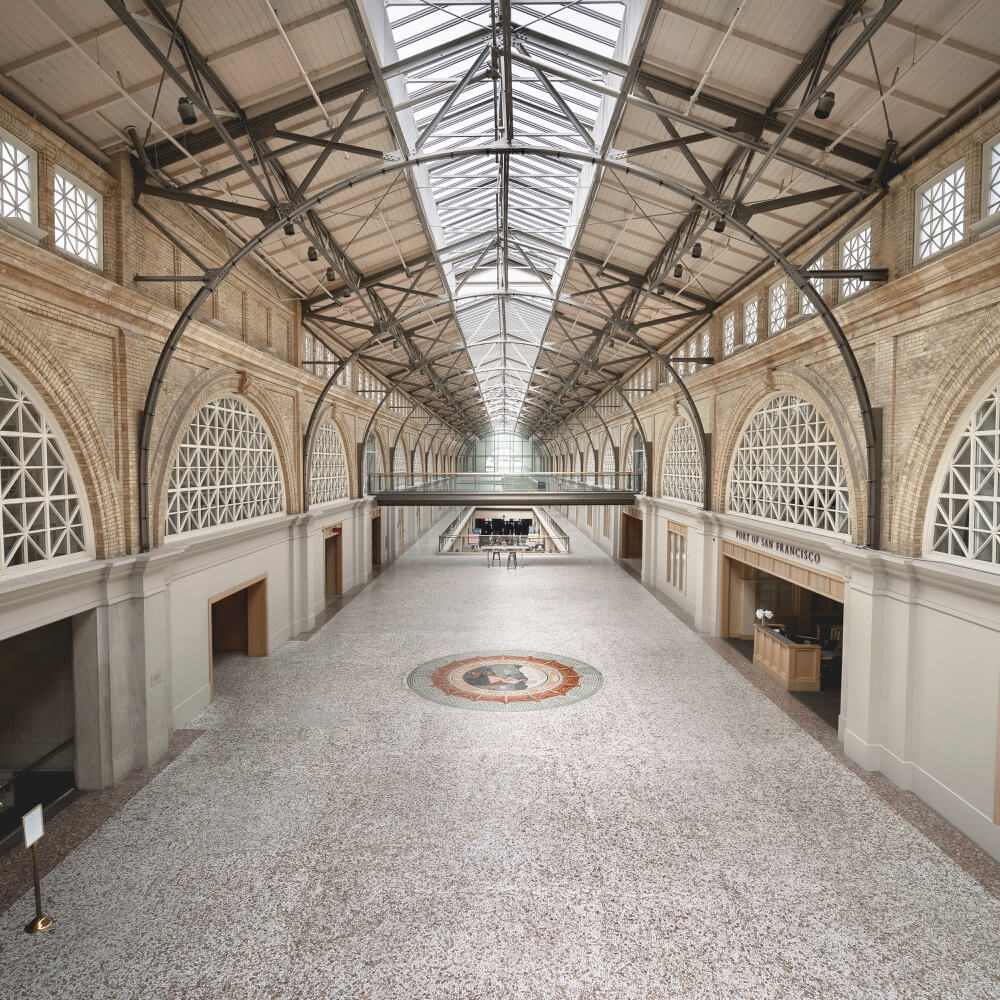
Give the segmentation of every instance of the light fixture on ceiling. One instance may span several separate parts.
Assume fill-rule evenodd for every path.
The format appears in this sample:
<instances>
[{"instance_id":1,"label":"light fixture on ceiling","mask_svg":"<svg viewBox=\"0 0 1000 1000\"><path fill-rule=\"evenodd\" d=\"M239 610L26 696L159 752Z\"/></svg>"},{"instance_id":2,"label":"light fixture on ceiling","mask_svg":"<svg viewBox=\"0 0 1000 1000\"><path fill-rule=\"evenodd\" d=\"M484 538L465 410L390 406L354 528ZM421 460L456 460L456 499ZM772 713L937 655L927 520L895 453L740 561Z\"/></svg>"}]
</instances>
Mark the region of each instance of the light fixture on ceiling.
<instances>
[{"instance_id":1,"label":"light fixture on ceiling","mask_svg":"<svg viewBox=\"0 0 1000 1000\"><path fill-rule=\"evenodd\" d=\"M310 262L316 262L318 259L318 252L315 246L311 245L307 248L307 257Z\"/></svg>"},{"instance_id":2,"label":"light fixture on ceiling","mask_svg":"<svg viewBox=\"0 0 1000 1000\"><path fill-rule=\"evenodd\" d=\"M675 267L673 272L674 278L679 279L683 276L683 267L679 262Z\"/></svg>"},{"instance_id":3,"label":"light fixture on ceiling","mask_svg":"<svg viewBox=\"0 0 1000 1000\"><path fill-rule=\"evenodd\" d=\"M824 120L829 118L834 106L835 100L835 93L832 91L827 91L819 96L814 113L816 118Z\"/></svg>"},{"instance_id":4,"label":"light fixture on ceiling","mask_svg":"<svg viewBox=\"0 0 1000 1000\"><path fill-rule=\"evenodd\" d=\"M326 278L327 282L334 282L337 277L335 269L332 267L328 267L326 273Z\"/></svg>"},{"instance_id":5,"label":"light fixture on ceiling","mask_svg":"<svg viewBox=\"0 0 1000 1000\"><path fill-rule=\"evenodd\" d=\"M723 233L725 229L726 225L726 221L724 217L720 217L716 219L714 226L714 231L717 233Z\"/></svg>"},{"instance_id":6,"label":"light fixture on ceiling","mask_svg":"<svg viewBox=\"0 0 1000 1000\"><path fill-rule=\"evenodd\" d=\"M700 258L702 253L702 246L700 242L695 242L691 248L691 254L694 259Z\"/></svg>"},{"instance_id":7,"label":"light fixture on ceiling","mask_svg":"<svg viewBox=\"0 0 1000 1000\"><path fill-rule=\"evenodd\" d=\"M293 236L295 233L295 228L293 223L290 221L284 224L283 231L286 236Z\"/></svg>"},{"instance_id":8,"label":"light fixture on ceiling","mask_svg":"<svg viewBox=\"0 0 1000 1000\"><path fill-rule=\"evenodd\" d=\"M191 126L197 123L197 112L191 100L186 96L181 96L178 100L177 109L182 123L186 126Z\"/></svg>"}]
</instances>

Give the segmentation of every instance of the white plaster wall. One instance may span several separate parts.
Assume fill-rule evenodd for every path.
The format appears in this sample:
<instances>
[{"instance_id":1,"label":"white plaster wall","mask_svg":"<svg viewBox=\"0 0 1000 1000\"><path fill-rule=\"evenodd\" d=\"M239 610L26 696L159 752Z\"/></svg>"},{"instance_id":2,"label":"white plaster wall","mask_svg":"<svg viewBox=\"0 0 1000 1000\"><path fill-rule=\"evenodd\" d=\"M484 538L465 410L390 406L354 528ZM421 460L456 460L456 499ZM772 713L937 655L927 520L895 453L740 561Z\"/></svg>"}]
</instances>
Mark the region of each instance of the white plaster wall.
<instances>
[{"instance_id":1,"label":"white plaster wall","mask_svg":"<svg viewBox=\"0 0 1000 1000\"><path fill-rule=\"evenodd\" d=\"M993 824L1000 714L1000 575L927 559L913 559L860 548L838 538L711 512L662 499L641 501L647 514L644 530L644 581L694 616L695 628L718 635L722 537L734 537L735 527L745 528L822 553L822 570L845 579L844 671L839 732L846 754L867 769L881 771L902 787L914 791L993 856L1000 858L1000 826ZM688 581L684 596L666 582L666 536L668 519L688 526Z\"/></svg>"},{"instance_id":2,"label":"white plaster wall","mask_svg":"<svg viewBox=\"0 0 1000 1000\"><path fill-rule=\"evenodd\" d=\"M214 596L266 575L267 581L268 649L273 649L289 638L296 623L291 555L294 518L282 517L275 521L221 529L209 538L182 537L165 545L162 552L171 558L168 572L168 639L170 648L172 721L174 727L183 725L206 706L210 699L209 666L211 644L209 602Z\"/></svg>"}]
</instances>

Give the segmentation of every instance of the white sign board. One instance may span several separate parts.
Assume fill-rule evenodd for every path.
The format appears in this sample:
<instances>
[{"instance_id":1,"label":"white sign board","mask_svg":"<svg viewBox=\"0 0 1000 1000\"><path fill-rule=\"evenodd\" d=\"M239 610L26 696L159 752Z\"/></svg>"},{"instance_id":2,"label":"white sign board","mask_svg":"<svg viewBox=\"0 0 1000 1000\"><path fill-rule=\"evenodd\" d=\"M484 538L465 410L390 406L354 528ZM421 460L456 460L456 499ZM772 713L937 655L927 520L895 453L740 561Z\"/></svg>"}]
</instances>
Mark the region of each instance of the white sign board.
<instances>
[{"instance_id":1,"label":"white sign board","mask_svg":"<svg viewBox=\"0 0 1000 1000\"><path fill-rule=\"evenodd\" d=\"M40 803L22 817L22 822L24 834L25 847L29 848L39 840L43 835L43 811Z\"/></svg>"}]
</instances>

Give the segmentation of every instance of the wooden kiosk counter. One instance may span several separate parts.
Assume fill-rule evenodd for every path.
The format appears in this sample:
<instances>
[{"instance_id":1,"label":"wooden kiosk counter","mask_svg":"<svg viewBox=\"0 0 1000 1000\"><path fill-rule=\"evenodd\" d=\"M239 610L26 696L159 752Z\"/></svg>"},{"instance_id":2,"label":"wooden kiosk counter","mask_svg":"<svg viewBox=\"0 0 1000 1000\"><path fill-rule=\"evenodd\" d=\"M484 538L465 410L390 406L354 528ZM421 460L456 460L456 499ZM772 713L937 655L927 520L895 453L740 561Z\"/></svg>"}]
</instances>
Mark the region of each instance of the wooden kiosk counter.
<instances>
[{"instance_id":1,"label":"wooden kiosk counter","mask_svg":"<svg viewBox=\"0 0 1000 1000\"><path fill-rule=\"evenodd\" d=\"M819 645L796 643L771 628L755 625L753 662L790 691L820 691L821 649Z\"/></svg>"}]
</instances>

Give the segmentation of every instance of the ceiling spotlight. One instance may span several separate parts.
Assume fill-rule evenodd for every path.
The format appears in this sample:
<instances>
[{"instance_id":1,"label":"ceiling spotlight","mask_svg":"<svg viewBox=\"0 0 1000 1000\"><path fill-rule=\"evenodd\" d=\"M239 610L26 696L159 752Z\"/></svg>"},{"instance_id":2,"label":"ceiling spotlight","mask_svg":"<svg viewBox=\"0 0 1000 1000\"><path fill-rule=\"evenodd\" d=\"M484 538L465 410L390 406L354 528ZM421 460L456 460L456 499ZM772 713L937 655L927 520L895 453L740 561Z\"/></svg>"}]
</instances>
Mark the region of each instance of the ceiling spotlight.
<instances>
[{"instance_id":1,"label":"ceiling spotlight","mask_svg":"<svg viewBox=\"0 0 1000 1000\"><path fill-rule=\"evenodd\" d=\"M723 233L726 225L726 221L724 217L720 217L715 221L714 228L715 233Z\"/></svg>"},{"instance_id":2,"label":"ceiling spotlight","mask_svg":"<svg viewBox=\"0 0 1000 1000\"><path fill-rule=\"evenodd\" d=\"M310 262L316 262L318 259L318 252L315 246L311 245L307 248L307 257Z\"/></svg>"},{"instance_id":3,"label":"ceiling spotlight","mask_svg":"<svg viewBox=\"0 0 1000 1000\"><path fill-rule=\"evenodd\" d=\"M674 278L679 279L683 276L683 267L679 262L675 267L673 272Z\"/></svg>"},{"instance_id":4,"label":"ceiling spotlight","mask_svg":"<svg viewBox=\"0 0 1000 1000\"><path fill-rule=\"evenodd\" d=\"M197 123L197 115L196 110L191 100L185 96L181 96L178 101L177 107L178 113L182 122L185 126L191 126Z\"/></svg>"},{"instance_id":5,"label":"ceiling spotlight","mask_svg":"<svg viewBox=\"0 0 1000 1000\"><path fill-rule=\"evenodd\" d=\"M337 277L335 269L332 267L328 267L326 273L326 278L327 282L334 282Z\"/></svg>"},{"instance_id":6,"label":"ceiling spotlight","mask_svg":"<svg viewBox=\"0 0 1000 1000\"><path fill-rule=\"evenodd\" d=\"M816 118L823 120L828 119L833 109L835 101L835 95L833 91L825 91L819 98L816 104L814 113Z\"/></svg>"},{"instance_id":7,"label":"ceiling spotlight","mask_svg":"<svg viewBox=\"0 0 1000 1000\"><path fill-rule=\"evenodd\" d=\"M702 251L702 246L700 242L695 242L691 248L691 254L693 258L697 259L701 257Z\"/></svg>"},{"instance_id":8,"label":"ceiling spotlight","mask_svg":"<svg viewBox=\"0 0 1000 1000\"><path fill-rule=\"evenodd\" d=\"M293 236L295 233L295 228L293 223L290 221L284 224L283 231L286 236Z\"/></svg>"}]
</instances>

